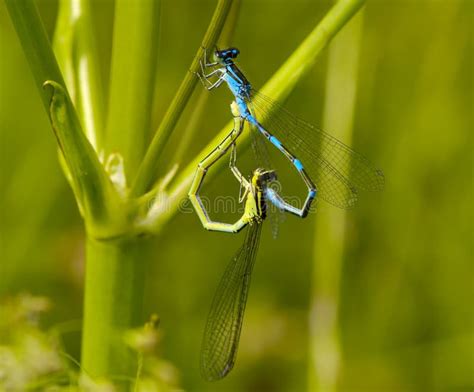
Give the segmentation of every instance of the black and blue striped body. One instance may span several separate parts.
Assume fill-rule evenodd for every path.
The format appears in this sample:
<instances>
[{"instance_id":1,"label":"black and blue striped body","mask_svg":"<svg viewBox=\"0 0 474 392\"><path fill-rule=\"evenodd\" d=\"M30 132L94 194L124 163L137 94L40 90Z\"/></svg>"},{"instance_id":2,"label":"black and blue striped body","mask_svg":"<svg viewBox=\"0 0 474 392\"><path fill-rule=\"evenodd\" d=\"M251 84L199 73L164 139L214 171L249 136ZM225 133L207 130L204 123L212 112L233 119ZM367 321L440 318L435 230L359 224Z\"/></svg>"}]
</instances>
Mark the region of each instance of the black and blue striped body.
<instances>
[{"instance_id":1,"label":"black and blue striped body","mask_svg":"<svg viewBox=\"0 0 474 392\"><path fill-rule=\"evenodd\" d=\"M234 97L237 104L240 116L258 129L261 134L280 151L284 154L286 158L290 161L302 177L308 189L308 195L304 207L300 210L288 210L290 212L303 217L307 215L312 201L316 195L316 189L312 181L307 174L301 161L294 156L277 138L264 128L252 114L248 105L252 88L250 84L238 67L233 61L233 59L228 57L223 60L223 73L221 77L227 84Z\"/></svg>"}]
</instances>

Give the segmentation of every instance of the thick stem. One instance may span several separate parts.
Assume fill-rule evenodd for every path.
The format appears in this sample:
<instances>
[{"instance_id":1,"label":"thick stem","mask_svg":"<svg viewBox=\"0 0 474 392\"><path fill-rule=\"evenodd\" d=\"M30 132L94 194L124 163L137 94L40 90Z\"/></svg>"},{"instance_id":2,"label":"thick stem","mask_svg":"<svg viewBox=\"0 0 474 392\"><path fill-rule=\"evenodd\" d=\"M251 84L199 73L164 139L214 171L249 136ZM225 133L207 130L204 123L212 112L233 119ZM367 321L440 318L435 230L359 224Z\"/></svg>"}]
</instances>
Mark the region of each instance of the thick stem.
<instances>
[{"instance_id":1,"label":"thick stem","mask_svg":"<svg viewBox=\"0 0 474 392\"><path fill-rule=\"evenodd\" d=\"M147 240L137 239L103 242L88 238L87 243L87 258L85 288L84 315L82 345L82 366L85 373L93 378L100 377L124 380L124 377L132 380L136 373L137 365L137 355L124 343L123 332L128 329L143 324L142 313L142 307L148 245Z\"/></svg>"}]
</instances>

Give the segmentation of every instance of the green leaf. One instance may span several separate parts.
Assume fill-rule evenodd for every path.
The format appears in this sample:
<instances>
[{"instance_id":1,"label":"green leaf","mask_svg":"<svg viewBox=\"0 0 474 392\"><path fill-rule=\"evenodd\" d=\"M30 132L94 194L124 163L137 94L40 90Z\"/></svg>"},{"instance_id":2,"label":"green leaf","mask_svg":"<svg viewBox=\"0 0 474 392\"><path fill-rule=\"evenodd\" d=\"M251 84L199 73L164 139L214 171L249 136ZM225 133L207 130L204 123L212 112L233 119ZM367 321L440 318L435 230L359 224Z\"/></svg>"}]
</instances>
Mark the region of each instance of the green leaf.
<instances>
[{"instance_id":1,"label":"green leaf","mask_svg":"<svg viewBox=\"0 0 474 392\"><path fill-rule=\"evenodd\" d=\"M108 177L94 150L82 130L72 103L64 88L59 84L53 81L46 81L43 86L51 91L49 110L49 118L60 149L68 169L72 186L88 227L94 231L112 228L111 222L116 222L121 214L118 214L120 201L119 196Z\"/></svg>"}]
</instances>

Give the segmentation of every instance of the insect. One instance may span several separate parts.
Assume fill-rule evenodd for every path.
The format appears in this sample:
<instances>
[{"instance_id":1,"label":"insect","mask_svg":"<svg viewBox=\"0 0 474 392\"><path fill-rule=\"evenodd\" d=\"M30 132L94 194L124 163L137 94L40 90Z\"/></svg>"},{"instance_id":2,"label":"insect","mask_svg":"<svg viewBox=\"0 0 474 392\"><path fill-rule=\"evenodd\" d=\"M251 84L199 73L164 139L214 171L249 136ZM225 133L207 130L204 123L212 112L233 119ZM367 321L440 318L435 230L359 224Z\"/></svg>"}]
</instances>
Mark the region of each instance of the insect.
<instances>
[{"instance_id":1,"label":"insect","mask_svg":"<svg viewBox=\"0 0 474 392\"><path fill-rule=\"evenodd\" d=\"M200 197L199 192L203 184L205 176L209 169L231 149L231 153L229 166L233 174L237 178L246 193L249 189L244 178L236 166L236 147L235 142L242 132L245 123L238 114L237 104L234 101L231 106L232 113L234 114L234 124L233 128L225 138L199 163L191 186L188 195L191 202L205 229L213 231L218 231L234 233L240 231L248 223L245 216L241 217L238 221L233 224L214 222L210 217ZM268 198L279 210L288 212L298 216L305 216L306 212L302 208L298 208L287 202L274 190L269 187L265 190Z\"/></svg>"},{"instance_id":2,"label":"insect","mask_svg":"<svg viewBox=\"0 0 474 392\"><path fill-rule=\"evenodd\" d=\"M229 133L199 164L189 192L189 197L204 227L208 230L235 233L248 226L244 242L226 268L216 291L207 320L201 354L201 372L204 378L212 381L225 377L233 368L236 358L251 276L257 253L262 225L267 215L267 208L271 203L279 209L301 217L306 216L317 193L325 200L340 208L351 208L357 200L357 189L380 190L384 183L383 173L377 169L364 157L328 134L297 118L269 98L254 90L234 61L240 51L235 48L214 51L215 62L208 63L205 50L199 77L208 90L215 89L225 82L236 99L230 107L234 116L234 127ZM276 180L276 172L269 169L256 169L251 179L247 180L236 167L236 141L243 131L246 123L254 128L282 153L293 164L307 188L307 195L303 205L299 208L289 204L269 185ZM235 223L226 223L213 221L206 210L199 193L208 170L227 153L230 148L230 169L239 182L243 191L240 201L245 201L244 213Z\"/></svg>"},{"instance_id":3,"label":"insect","mask_svg":"<svg viewBox=\"0 0 474 392\"><path fill-rule=\"evenodd\" d=\"M317 192L319 197L336 206L345 209L353 207L358 197L358 189L373 191L383 189L384 177L382 172L374 167L366 158L332 136L293 115L270 98L255 90L234 61L240 53L236 47L221 50L215 49L213 62L208 62L205 48L199 76L202 82L208 90L213 90L225 82L234 96L239 116L279 150L294 166L307 188L307 197L301 208L290 211L302 217L306 216Z\"/></svg>"},{"instance_id":4,"label":"insect","mask_svg":"<svg viewBox=\"0 0 474 392\"><path fill-rule=\"evenodd\" d=\"M230 372L234 365L237 354L240 336L253 268L257 254L262 226L266 217L267 201L273 198L272 193L268 193L268 183L276 179L275 171L263 169L256 169L250 181L246 180L240 173L235 173L245 190L245 208L242 216L231 229L239 230L248 225L244 242L228 264L217 288L206 323L201 353L201 373L205 379L211 381L223 378ZM228 226L224 223L213 222L212 230L228 231Z\"/></svg>"},{"instance_id":5,"label":"insect","mask_svg":"<svg viewBox=\"0 0 474 392\"><path fill-rule=\"evenodd\" d=\"M193 182L189 192L189 197L204 227L209 230L233 233L238 232L248 225L244 243L232 259L226 269L215 294L205 329L201 355L201 373L206 380L217 380L223 378L232 368L235 362L253 265L256 257L262 224L266 218L268 203L272 203L280 209L300 215L301 211L283 200L277 192L269 186L271 182L276 180L276 174L274 170L259 169L255 170L251 179L247 180L241 173L236 165L236 156L235 141L243 130L243 122L240 116L234 116L234 128L213 151L199 163ZM234 224L212 221L199 195L200 190L209 168L231 148L230 160L229 164L231 171L240 184L243 191L240 201L245 203L244 213ZM232 106L233 113L238 113L235 102Z\"/></svg>"}]
</instances>

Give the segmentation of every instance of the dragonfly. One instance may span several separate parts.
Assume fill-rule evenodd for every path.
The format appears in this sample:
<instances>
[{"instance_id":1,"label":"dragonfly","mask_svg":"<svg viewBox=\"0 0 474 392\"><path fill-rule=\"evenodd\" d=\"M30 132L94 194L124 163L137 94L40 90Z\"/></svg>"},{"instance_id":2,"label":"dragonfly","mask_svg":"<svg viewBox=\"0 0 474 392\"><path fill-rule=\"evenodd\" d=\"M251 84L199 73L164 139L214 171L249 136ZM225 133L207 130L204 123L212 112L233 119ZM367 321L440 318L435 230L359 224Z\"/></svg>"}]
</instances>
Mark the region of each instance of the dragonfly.
<instances>
[{"instance_id":1,"label":"dragonfly","mask_svg":"<svg viewBox=\"0 0 474 392\"><path fill-rule=\"evenodd\" d=\"M374 167L369 160L331 135L300 119L270 98L254 89L235 62L240 52L236 47L214 51L214 61L208 62L206 48L201 63L201 71L198 75L207 90L213 90L225 83L234 97L239 117L246 122L274 146L290 161L301 177L307 189L307 195L302 207L289 212L305 218L316 195L335 206L344 209L353 208L358 198L358 190L377 191L383 189L385 179L382 171ZM260 123L259 118L264 119Z\"/></svg>"}]
</instances>

